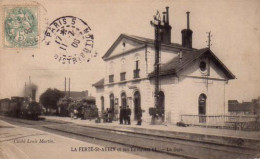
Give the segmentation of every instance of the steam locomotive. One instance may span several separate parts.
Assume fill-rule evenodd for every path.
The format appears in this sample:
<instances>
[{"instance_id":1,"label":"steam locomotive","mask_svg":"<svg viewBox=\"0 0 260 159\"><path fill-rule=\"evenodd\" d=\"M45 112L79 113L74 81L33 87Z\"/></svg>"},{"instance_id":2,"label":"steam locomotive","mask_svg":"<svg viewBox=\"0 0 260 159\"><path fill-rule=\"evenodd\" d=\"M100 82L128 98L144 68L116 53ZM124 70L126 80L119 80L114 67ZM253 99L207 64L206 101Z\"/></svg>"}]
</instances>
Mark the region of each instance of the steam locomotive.
<instances>
[{"instance_id":1,"label":"steam locomotive","mask_svg":"<svg viewBox=\"0 0 260 159\"><path fill-rule=\"evenodd\" d=\"M1 114L13 117L27 118L30 119L37 119L38 117L42 112L42 108L39 103L35 102L37 101L32 101L28 98L22 97L11 97L11 99L7 98L3 99L0 100L0 112Z\"/></svg>"}]
</instances>

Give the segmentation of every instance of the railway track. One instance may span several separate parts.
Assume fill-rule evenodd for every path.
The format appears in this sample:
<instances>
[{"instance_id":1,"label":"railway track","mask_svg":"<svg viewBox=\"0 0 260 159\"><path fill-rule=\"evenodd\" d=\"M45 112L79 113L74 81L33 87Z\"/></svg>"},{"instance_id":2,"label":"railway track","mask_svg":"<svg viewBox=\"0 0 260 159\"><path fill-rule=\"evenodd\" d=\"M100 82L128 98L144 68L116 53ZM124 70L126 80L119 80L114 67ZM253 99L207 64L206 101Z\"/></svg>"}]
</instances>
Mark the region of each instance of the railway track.
<instances>
[{"instance_id":1,"label":"railway track","mask_svg":"<svg viewBox=\"0 0 260 159\"><path fill-rule=\"evenodd\" d=\"M103 141L114 143L136 149L141 150L149 150L169 155L182 157L183 158L203 158L207 159L212 158L212 159L227 158L251 158L258 157L259 151L252 149L247 149L238 147L230 146L224 146L224 145L201 142L194 141L185 139L180 139L169 137L158 136L156 135L131 132L116 130L104 128L99 128L88 126L78 125L71 123L57 121L43 120L38 123L37 121L29 121L17 119L10 119L14 122L20 123L34 127L40 127L54 131L60 132L93 139ZM71 126L67 126L68 123Z\"/></svg>"}]
</instances>

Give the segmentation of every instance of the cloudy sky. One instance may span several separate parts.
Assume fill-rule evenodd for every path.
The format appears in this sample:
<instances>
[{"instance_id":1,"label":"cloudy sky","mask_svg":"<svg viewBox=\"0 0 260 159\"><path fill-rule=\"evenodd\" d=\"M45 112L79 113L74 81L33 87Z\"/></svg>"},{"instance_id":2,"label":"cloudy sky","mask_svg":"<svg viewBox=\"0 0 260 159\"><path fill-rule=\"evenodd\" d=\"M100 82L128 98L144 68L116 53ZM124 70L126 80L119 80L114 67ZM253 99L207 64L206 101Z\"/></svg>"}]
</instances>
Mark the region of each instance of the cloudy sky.
<instances>
[{"instance_id":1,"label":"cloudy sky","mask_svg":"<svg viewBox=\"0 0 260 159\"><path fill-rule=\"evenodd\" d=\"M260 50L259 46L260 40L260 35L259 31L260 25L260 0L254 0L175 0L151 1L145 0L141 1L133 0L118 1L92 0L64 0L62 1L41 0L31 3L39 5L39 15L40 37L41 41L38 49L7 49L3 48L3 27L0 28L1 34L0 63L0 98L3 98L18 95L22 95L24 84L28 81L28 77L31 76L32 82L38 85L38 96L49 87L64 90L64 77L71 77L71 91L77 91L90 90L91 94L95 94L95 90L91 85L95 82L103 77L105 65L101 58L121 33L130 34L150 38L154 38L154 31L149 22L157 10L164 11L166 6L170 6L170 23L172 26L172 42L181 43L181 30L186 27L186 11L190 11L190 26L193 31L193 47L198 48L203 48L207 46L207 36L206 32L211 31L213 35L211 49L236 76L236 80L229 81L226 93L228 99L235 99L248 101L259 96L260 96ZM42 41L44 32L49 24L56 19L63 16L74 16L80 18L89 24L95 37L94 42L94 50L98 53L97 57L93 57L90 62L72 65L64 65L58 62L54 58L54 52ZM16 1L5 1L0 1L2 6L17 3ZM27 3L30 1L23 1Z\"/></svg>"}]
</instances>

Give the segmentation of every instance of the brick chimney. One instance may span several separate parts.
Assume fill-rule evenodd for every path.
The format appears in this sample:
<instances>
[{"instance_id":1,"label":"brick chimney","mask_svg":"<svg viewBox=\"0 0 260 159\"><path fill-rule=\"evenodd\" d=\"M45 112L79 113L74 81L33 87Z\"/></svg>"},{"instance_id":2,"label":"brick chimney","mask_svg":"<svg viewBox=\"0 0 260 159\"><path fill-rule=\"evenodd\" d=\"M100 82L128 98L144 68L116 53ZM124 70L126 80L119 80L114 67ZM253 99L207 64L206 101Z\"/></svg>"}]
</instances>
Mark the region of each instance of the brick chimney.
<instances>
[{"instance_id":1,"label":"brick chimney","mask_svg":"<svg viewBox=\"0 0 260 159\"><path fill-rule=\"evenodd\" d=\"M190 28L189 17L189 13L191 12L186 12L187 14L187 29L184 29L181 31L182 35L182 46L188 48L192 48L192 34L193 32Z\"/></svg>"},{"instance_id":2,"label":"brick chimney","mask_svg":"<svg viewBox=\"0 0 260 159\"><path fill-rule=\"evenodd\" d=\"M164 23L161 33L161 39L162 43L167 44L171 44L171 30L172 28L169 23L169 7L166 7L166 12L163 12L163 25Z\"/></svg>"}]
</instances>

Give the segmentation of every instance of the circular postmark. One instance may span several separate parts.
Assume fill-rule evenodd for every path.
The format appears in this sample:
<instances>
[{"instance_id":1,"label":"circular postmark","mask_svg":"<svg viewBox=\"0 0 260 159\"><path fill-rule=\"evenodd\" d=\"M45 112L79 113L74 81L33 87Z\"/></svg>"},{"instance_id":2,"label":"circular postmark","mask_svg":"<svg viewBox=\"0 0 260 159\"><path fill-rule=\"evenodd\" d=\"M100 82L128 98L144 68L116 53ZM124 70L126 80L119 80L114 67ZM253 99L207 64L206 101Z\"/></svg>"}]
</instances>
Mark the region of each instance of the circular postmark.
<instances>
[{"instance_id":1,"label":"circular postmark","mask_svg":"<svg viewBox=\"0 0 260 159\"><path fill-rule=\"evenodd\" d=\"M71 64L80 63L87 60L87 62L89 61L92 56L92 51L94 43L94 36L89 25L81 19L73 16L66 16L55 19L51 24L50 24L45 32L45 38L44 36L45 44L49 46L53 46L54 52L54 58L63 64Z\"/></svg>"},{"instance_id":2,"label":"circular postmark","mask_svg":"<svg viewBox=\"0 0 260 159\"><path fill-rule=\"evenodd\" d=\"M28 7L24 6L26 7L17 7L5 9L5 16L4 29L5 33L6 45L8 47L22 48L27 47L33 47L37 46L38 42L38 28L37 11L37 7Z\"/></svg>"}]
</instances>

